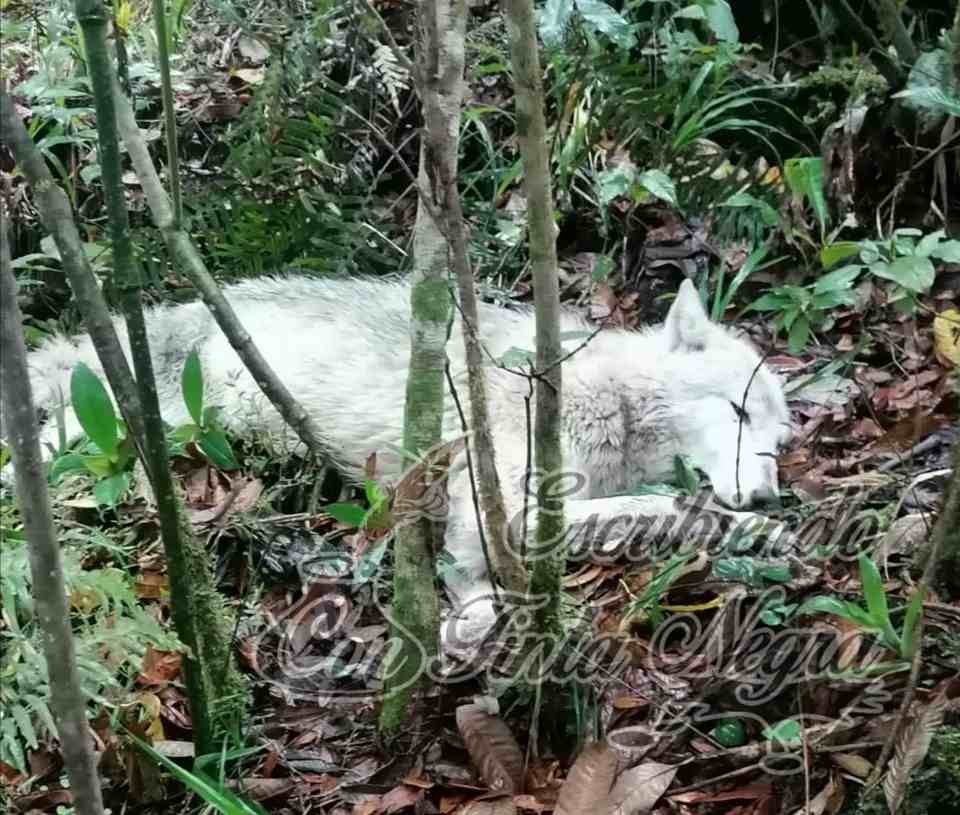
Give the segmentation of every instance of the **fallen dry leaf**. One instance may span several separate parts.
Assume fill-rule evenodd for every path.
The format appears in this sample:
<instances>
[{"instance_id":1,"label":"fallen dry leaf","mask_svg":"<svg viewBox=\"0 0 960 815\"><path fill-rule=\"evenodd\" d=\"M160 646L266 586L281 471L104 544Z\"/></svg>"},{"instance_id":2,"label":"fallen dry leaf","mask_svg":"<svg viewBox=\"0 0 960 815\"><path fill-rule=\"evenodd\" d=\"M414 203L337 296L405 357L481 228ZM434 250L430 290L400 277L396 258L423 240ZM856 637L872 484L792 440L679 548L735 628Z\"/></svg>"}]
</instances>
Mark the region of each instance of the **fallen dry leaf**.
<instances>
[{"instance_id":1,"label":"fallen dry leaf","mask_svg":"<svg viewBox=\"0 0 960 815\"><path fill-rule=\"evenodd\" d=\"M948 309L937 315L933 322L934 345L936 356L946 367L960 367L960 310L954 309Z\"/></svg>"}]
</instances>

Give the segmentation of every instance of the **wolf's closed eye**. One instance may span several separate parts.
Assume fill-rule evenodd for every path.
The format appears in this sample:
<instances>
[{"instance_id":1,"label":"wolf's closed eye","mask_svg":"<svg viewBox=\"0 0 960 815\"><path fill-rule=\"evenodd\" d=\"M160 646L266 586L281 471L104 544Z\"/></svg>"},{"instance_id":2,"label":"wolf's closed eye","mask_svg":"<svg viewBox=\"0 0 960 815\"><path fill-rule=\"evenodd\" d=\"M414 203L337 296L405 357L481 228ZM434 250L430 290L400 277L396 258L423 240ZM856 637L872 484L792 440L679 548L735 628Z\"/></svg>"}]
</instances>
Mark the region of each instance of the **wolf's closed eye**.
<instances>
[{"instance_id":1,"label":"wolf's closed eye","mask_svg":"<svg viewBox=\"0 0 960 815\"><path fill-rule=\"evenodd\" d=\"M748 425L750 424L750 417L747 411L740 405L732 401L728 402L733 409L735 414L739 420Z\"/></svg>"}]
</instances>

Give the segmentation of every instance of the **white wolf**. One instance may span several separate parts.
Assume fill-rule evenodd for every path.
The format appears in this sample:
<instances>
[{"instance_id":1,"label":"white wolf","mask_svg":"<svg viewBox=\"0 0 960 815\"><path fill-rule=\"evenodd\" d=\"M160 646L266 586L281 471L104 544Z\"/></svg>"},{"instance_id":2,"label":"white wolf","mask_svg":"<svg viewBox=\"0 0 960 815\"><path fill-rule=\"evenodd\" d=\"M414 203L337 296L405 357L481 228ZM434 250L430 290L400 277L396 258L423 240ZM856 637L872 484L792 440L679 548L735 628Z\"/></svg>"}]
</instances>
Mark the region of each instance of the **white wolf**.
<instances>
[{"instance_id":1,"label":"white wolf","mask_svg":"<svg viewBox=\"0 0 960 815\"><path fill-rule=\"evenodd\" d=\"M563 432L565 469L581 475L581 487L567 499L566 518L573 527L587 519L626 515L661 516L676 511L671 497L621 495L639 482L660 480L672 474L676 454L685 454L708 475L718 498L731 509L744 508L778 496L776 453L790 436L790 420L781 384L746 340L709 320L691 283L685 280L663 326L639 332L604 330L563 365ZM409 286L400 279L315 279L293 276L253 280L229 287L224 294L274 370L313 417L346 475L360 479L369 453L378 451L378 467L390 467L390 448L401 442L409 353ZM174 425L188 420L178 384L188 351L199 349L210 404L223 405L222 421L235 432L290 435L282 420L262 395L201 302L152 309L147 320L163 418ZM467 631L483 631L491 620L490 588L479 543L469 480L461 455L450 472L447 549L461 568L448 571L447 584L458 607L470 606ZM523 509L522 488L526 464L525 379L490 366L487 371L489 408L499 470L510 518ZM73 366L81 360L98 373L101 369L89 339L52 338L28 357L36 404L49 410L70 394L69 381ZM512 347L533 348L533 312L481 304L479 318L483 343L495 359ZM460 398L468 400L462 341L458 324L447 347ZM459 418L447 393L445 437L460 435ZM591 327L576 313L564 313L562 331L587 332ZM78 435L81 429L67 410L67 435ZM46 439L56 439L56 428L46 428Z\"/></svg>"}]
</instances>

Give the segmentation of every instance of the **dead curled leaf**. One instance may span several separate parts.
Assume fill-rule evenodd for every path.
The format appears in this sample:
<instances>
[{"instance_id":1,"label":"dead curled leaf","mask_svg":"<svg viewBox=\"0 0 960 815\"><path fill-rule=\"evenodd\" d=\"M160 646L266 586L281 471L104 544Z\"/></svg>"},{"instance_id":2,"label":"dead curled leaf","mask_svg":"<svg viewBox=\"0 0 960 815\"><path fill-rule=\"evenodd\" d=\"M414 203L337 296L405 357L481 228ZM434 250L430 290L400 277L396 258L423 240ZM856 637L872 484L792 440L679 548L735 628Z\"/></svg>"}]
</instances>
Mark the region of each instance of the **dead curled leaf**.
<instances>
[{"instance_id":1,"label":"dead curled leaf","mask_svg":"<svg viewBox=\"0 0 960 815\"><path fill-rule=\"evenodd\" d=\"M599 802L606 800L611 788L617 767L617 756L605 742L594 742L584 747L570 771L559 793L555 809L555 815L583 815L589 812L603 811L603 807L598 807Z\"/></svg>"},{"instance_id":2,"label":"dead curled leaf","mask_svg":"<svg viewBox=\"0 0 960 815\"><path fill-rule=\"evenodd\" d=\"M938 314L934 321L933 326L934 344L935 352L939 360L948 367L960 367L960 310L954 309L948 309Z\"/></svg>"},{"instance_id":3,"label":"dead curled leaf","mask_svg":"<svg viewBox=\"0 0 960 815\"><path fill-rule=\"evenodd\" d=\"M460 706L456 712L456 721L471 759L480 772L483 779L492 790L512 795L523 791L523 755L519 745L506 724L498 717L486 712L480 705L474 703Z\"/></svg>"},{"instance_id":4,"label":"dead curled leaf","mask_svg":"<svg viewBox=\"0 0 960 815\"><path fill-rule=\"evenodd\" d=\"M653 762L646 762L635 767L625 770L619 777L609 795L609 815L642 815L651 812L672 782L677 770L675 766Z\"/></svg>"}]
</instances>

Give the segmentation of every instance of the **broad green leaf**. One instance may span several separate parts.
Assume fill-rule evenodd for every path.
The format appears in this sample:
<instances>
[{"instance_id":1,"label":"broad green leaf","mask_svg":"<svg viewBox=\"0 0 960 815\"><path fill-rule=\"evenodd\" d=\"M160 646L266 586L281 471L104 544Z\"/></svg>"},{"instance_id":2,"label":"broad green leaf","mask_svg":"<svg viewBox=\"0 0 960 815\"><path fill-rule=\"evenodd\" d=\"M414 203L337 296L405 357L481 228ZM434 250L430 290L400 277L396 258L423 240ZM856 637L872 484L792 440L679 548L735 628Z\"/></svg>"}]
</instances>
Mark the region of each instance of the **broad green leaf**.
<instances>
[{"instance_id":1,"label":"broad green leaf","mask_svg":"<svg viewBox=\"0 0 960 815\"><path fill-rule=\"evenodd\" d=\"M734 43L739 42L740 33L730 6L726 0L701 0L701 4L705 6L706 19L710 28L719 40Z\"/></svg>"},{"instance_id":2,"label":"broad green leaf","mask_svg":"<svg viewBox=\"0 0 960 815\"><path fill-rule=\"evenodd\" d=\"M896 258L891 264L882 261L869 265L870 272L876 276L894 281L904 288L919 293L928 291L934 282L935 274L935 269L930 259L912 255Z\"/></svg>"},{"instance_id":3,"label":"broad green leaf","mask_svg":"<svg viewBox=\"0 0 960 815\"><path fill-rule=\"evenodd\" d=\"M83 455L82 458L84 467L91 473L99 477L108 477L116 473L117 467L114 461L104 455Z\"/></svg>"},{"instance_id":4,"label":"broad green leaf","mask_svg":"<svg viewBox=\"0 0 960 815\"><path fill-rule=\"evenodd\" d=\"M322 510L340 523L349 527L361 527L366 517L366 510L357 504L342 502L338 502L327 505Z\"/></svg>"},{"instance_id":5,"label":"broad green leaf","mask_svg":"<svg viewBox=\"0 0 960 815\"><path fill-rule=\"evenodd\" d=\"M859 265L852 265L843 267L818 278L814 285L814 293L819 294L841 290L848 290L864 268Z\"/></svg>"},{"instance_id":6,"label":"broad green leaf","mask_svg":"<svg viewBox=\"0 0 960 815\"><path fill-rule=\"evenodd\" d=\"M660 169L650 169L641 174L637 179L637 183L653 195L667 202L676 207L677 205L676 191L674 183L670 177Z\"/></svg>"},{"instance_id":7,"label":"broad green leaf","mask_svg":"<svg viewBox=\"0 0 960 815\"><path fill-rule=\"evenodd\" d=\"M237 469L239 465L235 458L231 447L225 435L221 430L215 428L201 431L196 440L196 445L214 466L223 470L232 470Z\"/></svg>"},{"instance_id":8,"label":"broad green leaf","mask_svg":"<svg viewBox=\"0 0 960 815\"><path fill-rule=\"evenodd\" d=\"M100 379L83 363L78 363L71 374L71 403L78 420L87 436L105 455L112 457L116 451L118 436L117 418L110 398Z\"/></svg>"},{"instance_id":9,"label":"broad green leaf","mask_svg":"<svg viewBox=\"0 0 960 815\"><path fill-rule=\"evenodd\" d=\"M557 47L562 44L565 31L573 16L574 0L547 0L539 14L539 29L541 37L545 45L552 48Z\"/></svg>"},{"instance_id":10,"label":"broad green leaf","mask_svg":"<svg viewBox=\"0 0 960 815\"><path fill-rule=\"evenodd\" d=\"M871 264L879 261L883 256L877 242L868 239L860 242L861 251L860 256L861 261L866 264Z\"/></svg>"},{"instance_id":11,"label":"broad green leaf","mask_svg":"<svg viewBox=\"0 0 960 815\"><path fill-rule=\"evenodd\" d=\"M940 229L926 235L921 238L915 249L914 254L923 257L929 257L933 251L944 238L945 234L944 230Z\"/></svg>"},{"instance_id":12,"label":"broad green leaf","mask_svg":"<svg viewBox=\"0 0 960 815\"><path fill-rule=\"evenodd\" d=\"M817 217L821 228L821 232L825 230L829 216L826 200L823 190L823 159L818 157L789 158L784 164L784 173L787 184L793 194L805 200L809 201Z\"/></svg>"},{"instance_id":13,"label":"broad green leaf","mask_svg":"<svg viewBox=\"0 0 960 815\"><path fill-rule=\"evenodd\" d=\"M828 269L839 262L860 253L861 247L860 243L849 241L842 241L824 245L819 252L821 265L824 269Z\"/></svg>"},{"instance_id":14,"label":"broad green leaf","mask_svg":"<svg viewBox=\"0 0 960 815\"><path fill-rule=\"evenodd\" d=\"M706 20L706 13L703 7L699 5L693 4L684 7L674 13L673 17L677 18L699 20Z\"/></svg>"},{"instance_id":15,"label":"broad green leaf","mask_svg":"<svg viewBox=\"0 0 960 815\"><path fill-rule=\"evenodd\" d=\"M949 263L960 263L960 240L948 240L940 243L930 252L932 256Z\"/></svg>"},{"instance_id":16,"label":"broad green leaf","mask_svg":"<svg viewBox=\"0 0 960 815\"><path fill-rule=\"evenodd\" d=\"M605 206L615 199L626 195L634 182L635 174L625 167L620 166L605 170L598 174L596 180L598 197L601 204Z\"/></svg>"},{"instance_id":17,"label":"broad green leaf","mask_svg":"<svg viewBox=\"0 0 960 815\"><path fill-rule=\"evenodd\" d=\"M606 36L612 41L623 48L630 48L634 43L633 25L617 11L609 5L601 0L576 0L576 5L586 27Z\"/></svg>"},{"instance_id":18,"label":"broad green leaf","mask_svg":"<svg viewBox=\"0 0 960 815\"><path fill-rule=\"evenodd\" d=\"M175 428L170 434L170 439L175 443L184 444L195 439L201 431L201 427L195 424L188 423Z\"/></svg>"},{"instance_id":19,"label":"broad green leaf","mask_svg":"<svg viewBox=\"0 0 960 815\"><path fill-rule=\"evenodd\" d=\"M93 491L94 496L99 504L111 507L115 506L121 497L129 487L130 479L129 473L121 472L100 480L94 484Z\"/></svg>"},{"instance_id":20,"label":"broad green leaf","mask_svg":"<svg viewBox=\"0 0 960 815\"><path fill-rule=\"evenodd\" d=\"M788 343L789 350L795 354L803 350L809 340L810 332L810 326L809 319L804 315L799 315L789 328Z\"/></svg>"},{"instance_id":21,"label":"broad green leaf","mask_svg":"<svg viewBox=\"0 0 960 815\"><path fill-rule=\"evenodd\" d=\"M183 368L181 385L183 397L190 416L196 425L203 425L203 402L204 384L202 370L197 350L194 348L188 356Z\"/></svg>"},{"instance_id":22,"label":"broad green leaf","mask_svg":"<svg viewBox=\"0 0 960 815\"><path fill-rule=\"evenodd\" d=\"M53 460L48 474L48 478L50 482L55 484L66 474L87 469L84 456L76 453L68 453L68 454L60 456Z\"/></svg>"}]
</instances>

